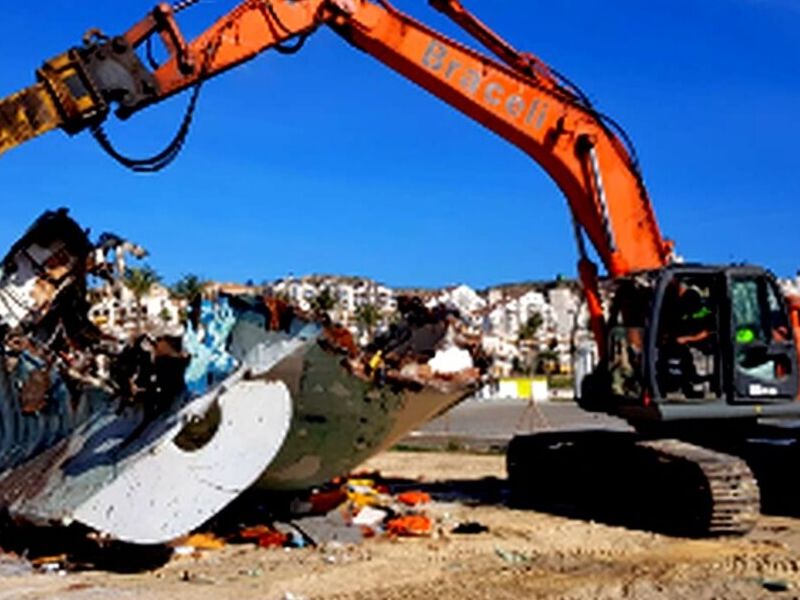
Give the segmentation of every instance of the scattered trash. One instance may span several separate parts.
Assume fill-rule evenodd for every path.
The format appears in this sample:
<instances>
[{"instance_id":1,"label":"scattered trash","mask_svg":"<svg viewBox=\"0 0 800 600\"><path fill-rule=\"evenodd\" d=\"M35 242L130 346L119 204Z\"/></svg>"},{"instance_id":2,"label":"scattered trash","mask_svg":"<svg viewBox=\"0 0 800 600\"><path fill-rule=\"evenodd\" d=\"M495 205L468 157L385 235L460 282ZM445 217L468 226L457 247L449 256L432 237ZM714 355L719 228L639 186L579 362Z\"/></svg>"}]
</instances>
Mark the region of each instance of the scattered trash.
<instances>
[{"instance_id":1,"label":"scattered trash","mask_svg":"<svg viewBox=\"0 0 800 600\"><path fill-rule=\"evenodd\" d=\"M33 565L29 562L13 554L9 554L7 555L0 555L0 577L11 577L27 575L33 572Z\"/></svg>"},{"instance_id":2,"label":"scattered trash","mask_svg":"<svg viewBox=\"0 0 800 600\"><path fill-rule=\"evenodd\" d=\"M431 497L428 493L419 491L409 491L399 494L397 497L398 501L407 506L415 506L431 503Z\"/></svg>"},{"instance_id":3,"label":"scattered trash","mask_svg":"<svg viewBox=\"0 0 800 600\"><path fill-rule=\"evenodd\" d=\"M494 550L498 556L506 562L512 564L521 564L529 562L531 560L523 554L516 551L508 551L498 547Z\"/></svg>"},{"instance_id":4,"label":"scattered trash","mask_svg":"<svg viewBox=\"0 0 800 600\"><path fill-rule=\"evenodd\" d=\"M177 548L190 548L194 551L209 550L217 550L225 547L226 543L225 541L211 533L196 533L173 542L173 547L178 554Z\"/></svg>"},{"instance_id":5,"label":"scattered trash","mask_svg":"<svg viewBox=\"0 0 800 600\"><path fill-rule=\"evenodd\" d=\"M362 542L364 537L360 528L353 526L352 521L348 522L340 511L336 510L325 516L312 516L292 521L292 525L296 528L314 545L321 545L336 542L344 544L358 544Z\"/></svg>"},{"instance_id":6,"label":"scattered trash","mask_svg":"<svg viewBox=\"0 0 800 600\"><path fill-rule=\"evenodd\" d=\"M459 524L451 530L453 534L462 534L471 535L489 532L489 527L477 522L464 522Z\"/></svg>"},{"instance_id":7,"label":"scattered trash","mask_svg":"<svg viewBox=\"0 0 800 600\"><path fill-rule=\"evenodd\" d=\"M275 548L284 547L289 542L290 536L284 533L265 525L256 525L258 526L248 527L239 532L238 537L242 542L252 542L262 548Z\"/></svg>"},{"instance_id":8,"label":"scattered trash","mask_svg":"<svg viewBox=\"0 0 800 600\"><path fill-rule=\"evenodd\" d=\"M65 574L68 562L68 557L64 554L61 555L40 557L31 560L31 566L42 573L57 574Z\"/></svg>"},{"instance_id":9,"label":"scattered trash","mask_svg":"<svg viewBox=\"0 0 800 600\"><path fill-rule=\"evenodd\" d=\"M367 479L349 479L345 487L347 500L358 507L373 506L381 502L381 492L377 489L374 481Z\"/></svg>"},{"instance_id":10,"label":"scattered trash","mask_svg":"<svg viewBox=\"0 0 800 600\"><path fill-rule=\"evenodd\" d=\"M413 537L426 536L430 534L432 530L432 523L431 519L423 515L409 515L389 520L387 524L387 532L391 535L401 537Z\"/></svg>"},{"instance_id":11,"label":"scattered trash","mask_svg":"<svg viewBox=\"0 0 800 600\"><path fill-rule=\"evenodd\" d=\"M389 515L388 511L381 509L367 506L361 509L353 519L353 524L355 525L373 528L384 522Z\"/></svg>"},{"instance_id":12,"label":"scattered trash","mask_svg":"<svg viewBox=\"0 0 800 600\"><path fill-rule=\"evenodd\" d=\"M312 493L309 499L310 506L309 510L314 514L326 514L340 506L348 500L348 493L341 488L336 488L331 490L319 491Z\"/></svg>"},{"instance_id":13,"label":"scattered trash","mask_svg":"<svg viewBox=\"0 0 800 600\"><path fill-rule=\"evenodd\" d=\"M291 532L285 545L288 548L297 548L297 549L306 547L307 543L303 535L298 532Z\"/></svg>"},{"instance_id":14,"label":"scattered trash","mask_svg":"<svg viewBox=\"0 0 800 600\"><path fill-rule=\"evenodd\" d=\"M208 577L187 571L183 571L180 577L180 581L187 583L206 585L215 585L216 581Z\"/></svg>"},{"instance_id":15,"label":"scattered trash","mask_svg":"<svg viewBox=\"0 0 800 600\"><path fill-rule=\"evenodd\" d=\"M790 582L786 580L780 579L761 579L759 583L760 583L761 587L770 592L784 592L790 590L792 586Z\"/></svg>"}]
</instances>

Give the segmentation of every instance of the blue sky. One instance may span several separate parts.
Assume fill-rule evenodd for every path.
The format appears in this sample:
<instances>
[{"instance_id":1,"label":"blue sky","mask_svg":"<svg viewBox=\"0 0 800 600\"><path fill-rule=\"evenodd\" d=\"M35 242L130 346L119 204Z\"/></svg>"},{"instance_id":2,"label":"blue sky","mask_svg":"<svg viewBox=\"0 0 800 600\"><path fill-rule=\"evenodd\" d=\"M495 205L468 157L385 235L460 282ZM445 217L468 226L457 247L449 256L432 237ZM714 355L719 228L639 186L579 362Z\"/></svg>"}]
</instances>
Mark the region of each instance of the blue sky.
<instances>
[{"instance_id":1,"label":"blue sky","mask_svg":"<svg viewBox=\"0 0 800 600\"><path fill-rule=\"evenodd\" d=\"M140 243L152 251L151 264L170 281L189 271L220 280L264 279L315 272L365 275L396 285L436 286L464 282L477 286L573 273L576 257L566 206L558 190L532 161L516 149L323 29L294 57L267 54L205 86L188 145L175 165L158 175L134 175L113 164L86 133L71 139L57 131L1 157L3 217L0 221L0 247L8 246L43 209L64 205L96 233L111 229ZM749 261L767 265L781 275L793 275L800 266L800 238L796 235L800 174L797 145L800 138L800 3L795 0L505 0L464 0L467 5L516 46L534 52L580 85L600 108L622 123L635 141L661 226L687 259L710 262ZM15 3L5 6L0 53L0 96L31 84L38 63L78 42L88 27L123 32L152 6L147 0L48 0L44 19L41 5ZM186 100L179 98L109 129L120 148L147 155L171 137ZM181 17L186 30L195 34L236 3L223 0L207 0ZM423 0L404 0L396 5L448 34L459 33Z\"/></svg>"}]
</instances>

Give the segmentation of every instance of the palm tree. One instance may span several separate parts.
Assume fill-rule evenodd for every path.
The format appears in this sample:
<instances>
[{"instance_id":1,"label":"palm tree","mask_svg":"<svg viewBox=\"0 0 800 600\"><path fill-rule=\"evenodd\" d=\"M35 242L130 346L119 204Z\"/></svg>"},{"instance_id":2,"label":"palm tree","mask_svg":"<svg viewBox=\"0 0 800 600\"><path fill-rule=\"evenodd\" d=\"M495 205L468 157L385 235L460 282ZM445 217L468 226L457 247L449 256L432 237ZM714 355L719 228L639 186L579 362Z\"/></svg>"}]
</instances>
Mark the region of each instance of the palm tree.
<instances>
[{"instance_id":1,"label":"palm tree","mask_svg":"<svg viewBox=\"0 0 800 600\"><path fill-rule=\"evenodd\" d=\"M191 319L195 327L197 326L197 319L199 316L195 314L197 310L196 304L202 297L207 281L195 274L185 274L181 279L171 286L170 291L173 297L183 301L179 314L179 322L183 324Z\"/></svg>"},{"instance_id":2,"label":"palm tree","mask_svg":"<svg viewBox=\"0 0 800 600\"><path fill-rule=\"evenodd\" d=\"M531 340L535 338L539 330L544 323L544 320L542 316L539 312L533 312L528 318L525 324L520 328L519 337L520 340Z\"/></svg>"},{"instance_id":3,"label":"palm tree","mask_svg":"<svg viewBox=\"0 0 800 600\"><path fill-rule=\"evenodd\" d=\"M381 319L381 314L378 308L372 304L364 304L357 309L356 314L356 319L358 323L369 335L370 339L374 336L374 332Z\"/></svg>"},{"instance_id":4,"label":"palm tree","mask_svg":"<svg viewBox=\"0 0 800 600\"><path fill-rule=\"evenodd\" d=\"M142 298L148 294L154 285L160 282L162 278L149 265L145 265L137 268L126 267L124 279L124 284L131 292L134 296L136 306L137 318L137 327L140 333L142 330L142 309L141 302Z\"/></svg>"},{"instance_id":5,"label":"palm tree","mask_svg":"<svg viewBox=\"0 0 800 600\"><path fill-rule=\"evenodd\" d=\"M193 302L197 297L201 296L207 282L202 278L195 274L186 274L171 287L170 291L174 297L187 301L189 303Z\"/></svg>"},{"instance_id":6,"label":"palm tree","mask_svg":"<svg viewBox=\"0 0 800 600\"><path fill-rule=\"evenodd\" d=\"M311 301L311 306L315 313L321 314L330 311L336 307L338 303L338 300L328 287L324 287Z\"/></svg>"}]
</instances>

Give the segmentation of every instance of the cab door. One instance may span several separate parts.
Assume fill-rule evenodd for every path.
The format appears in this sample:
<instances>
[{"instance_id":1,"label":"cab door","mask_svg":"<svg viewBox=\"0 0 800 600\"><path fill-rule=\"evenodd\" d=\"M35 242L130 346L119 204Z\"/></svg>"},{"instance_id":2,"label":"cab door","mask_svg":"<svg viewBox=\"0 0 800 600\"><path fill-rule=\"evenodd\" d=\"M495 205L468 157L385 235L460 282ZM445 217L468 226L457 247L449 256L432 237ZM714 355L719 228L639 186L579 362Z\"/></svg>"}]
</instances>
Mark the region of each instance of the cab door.
<instances>
[{"instance_id":1,"label":"cab door","mask_svg":"<svg viewBox=\"0 0 800 600\"><path fill-rule=\"evenodd\" d=\"M725 402L725 393L723 383L723 347L727 329L723 321L722 300L725 296L725 278L719 270L699 268L683 268L666 271L661 281L658 300L655 311L656 317L651 340L653 387L661 403L701 404Z\"/></svg>"},{"instance_id":2,"label":"cab door","mask_svg":"<svg viewBox=\"0 0 800 600\"><path fill-rule=\"evenodd\" d=\"M731 342L730 363L732 367L732 389L728 392L733 403L776 403L792 401L797 397L798 390L797 375L797 355L783 295L772 277L759 270L731 269L728 276L728 287L731 306Z\"/></svg>"}]
</instances>

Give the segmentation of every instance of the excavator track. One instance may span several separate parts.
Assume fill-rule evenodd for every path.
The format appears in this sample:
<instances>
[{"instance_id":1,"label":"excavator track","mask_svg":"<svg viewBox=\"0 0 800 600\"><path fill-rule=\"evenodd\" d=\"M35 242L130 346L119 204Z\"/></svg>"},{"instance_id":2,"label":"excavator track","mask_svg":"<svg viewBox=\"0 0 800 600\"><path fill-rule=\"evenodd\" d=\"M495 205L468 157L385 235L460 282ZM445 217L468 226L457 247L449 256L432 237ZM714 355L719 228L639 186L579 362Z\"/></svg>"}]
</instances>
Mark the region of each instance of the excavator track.
<instances>
[{"instance_id":1,"label":"excavator track","mask_svg":"<svg viewBox=\"0 0 800 600\"><path fill-rule=\"evenodd\" d=\"M746 462L735 456L715 451L678 440L668 439L638 442L636 446L654 451L660 460L680 462L700 470L705 481L701 483L701 492L706 493L707 505L704 512L696 515L700 519L704 519L706 523L701 523L707 534L712 536L731 535L742 535L748 532L755 526L760 514L760 495L758 483Z\"/></svg>"},{"instance_id":2,"label":"excavator track","mask_svg":"<svg viewBox=\"0 0 800 600\"><path fill-rule=\"evenodd\" d=\"M507 466L513 497L535 507L566 515L676 534L699 536L725 536L746 534L755 526L760 514L760 494L757 481L746 462L737 457L673 439L643 439L633 434L618 432L568 432L516 437L508 447Z\"/></svg>"}]
</instances>

